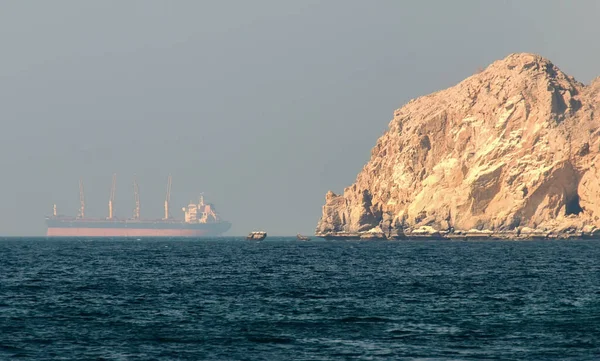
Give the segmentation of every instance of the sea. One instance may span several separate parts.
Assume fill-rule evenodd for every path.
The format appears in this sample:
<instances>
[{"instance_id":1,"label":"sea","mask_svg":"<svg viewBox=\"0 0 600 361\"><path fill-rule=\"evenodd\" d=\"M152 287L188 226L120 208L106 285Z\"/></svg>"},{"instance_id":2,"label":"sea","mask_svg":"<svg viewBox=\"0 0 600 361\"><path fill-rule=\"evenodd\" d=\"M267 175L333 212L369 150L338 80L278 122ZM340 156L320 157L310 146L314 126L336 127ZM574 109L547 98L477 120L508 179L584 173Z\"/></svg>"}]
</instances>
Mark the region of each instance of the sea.
<instances>
[{"instance_id":1,"label":"sea","mask_svg":"<svg viewBox=\"0 0 600 361\"><path fill-rule=\"evenodd\" d=\"M600 360L600 240L504 241L298 241L293 238L270 237L260 243L239 238L193 239L0 239L0 360L443 360Z\"/></svg>"}]
</instances>

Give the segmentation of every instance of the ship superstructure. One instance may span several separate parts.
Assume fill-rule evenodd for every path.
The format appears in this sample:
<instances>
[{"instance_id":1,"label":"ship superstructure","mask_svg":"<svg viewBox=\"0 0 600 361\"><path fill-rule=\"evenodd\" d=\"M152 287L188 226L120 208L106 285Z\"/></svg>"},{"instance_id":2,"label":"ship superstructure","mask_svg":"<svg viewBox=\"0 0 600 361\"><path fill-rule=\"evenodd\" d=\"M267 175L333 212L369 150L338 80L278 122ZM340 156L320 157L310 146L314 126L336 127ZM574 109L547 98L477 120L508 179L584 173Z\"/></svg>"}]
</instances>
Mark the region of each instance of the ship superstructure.
<instances>
[{"instance_id":1,"label":"ship superstructure","mask_svg":"<svg viewBox=\"0 0 600 361\"><path fill-rule=\"evenodd\" d=\"M230 229L231 223L221 219L213 204L205 203L203 195L201 195L198 203L190 202L187 206L182 208L184 215L183 220L174 219L169 212L172 177L168 177L166 194L164 206L164 217L160 219L141 219L140 214L140 205L139 188L136 180L133 181L134 197L135 206L132 217L128 219L119 219L114 216L116 185L116 175L113 175L108 207L108 218L88 218L85 213L85 201L83 181L79 181L80 209L76 217L58 215L56 203L53 207L53 215L46 217L47 231L47 237L75 237L79 236L92 237L195 237L218 236Z\"/></svg>"}]
</instances>

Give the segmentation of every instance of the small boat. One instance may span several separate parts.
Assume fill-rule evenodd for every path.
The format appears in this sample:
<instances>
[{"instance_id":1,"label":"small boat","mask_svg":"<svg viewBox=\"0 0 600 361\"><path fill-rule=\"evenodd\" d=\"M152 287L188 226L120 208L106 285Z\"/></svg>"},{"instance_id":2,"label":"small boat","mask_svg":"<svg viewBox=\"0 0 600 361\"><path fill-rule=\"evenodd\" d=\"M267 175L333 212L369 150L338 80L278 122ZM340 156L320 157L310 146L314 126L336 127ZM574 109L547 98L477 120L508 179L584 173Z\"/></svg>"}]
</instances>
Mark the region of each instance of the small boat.
<instances>
[{"instance_id":1,"label":"small boat","mask_svg":"<svg viewBox=\"0 0 600 361\"><path fill-rule=\"evenodd\" d=\"M309 241L311 238L307 236L304 236L300 234L297 234L297 239L303 241Z\"/></svg>"},{"instance_id":2,"label":"small boat","mask_svg":"<svg viewBox=\"0 0 600 361\"><path fill-rule=\"evenodd\" d=\"M267 236L267 232L261 231L252 231L246 238L246 240L255 240L260 241L264 240Z\"/></svg>"}]
</instances>

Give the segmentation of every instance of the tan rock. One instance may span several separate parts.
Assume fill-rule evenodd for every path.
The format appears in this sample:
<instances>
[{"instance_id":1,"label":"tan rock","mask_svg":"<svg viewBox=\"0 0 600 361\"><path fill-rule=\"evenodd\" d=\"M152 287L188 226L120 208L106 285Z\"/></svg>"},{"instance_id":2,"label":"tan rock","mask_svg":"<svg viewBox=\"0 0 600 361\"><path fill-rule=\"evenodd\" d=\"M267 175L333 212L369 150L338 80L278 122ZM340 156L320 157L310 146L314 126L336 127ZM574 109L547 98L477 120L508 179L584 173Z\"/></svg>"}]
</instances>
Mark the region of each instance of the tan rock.
<instances>
[{"instance_id":1,"label":"tan rock","mask_svg":"<svg viewBox=\"0 0 600 361\"><path fill-rule=\"evenodd\" d=\"M600 78L586 86L563 73L548 60L533 54L511 54L507 58L495 62L483 71L466 79L455 86L411 101L396 111L387 131L377 142L371 153L371 159L359 174L354 184L346 188L342 195L327 194L322 217L317 226L317 234L342 232L359 233L378 227L388 236L403 234L405 229L428 227L439 231L488 230L495 232L509 232L525 227L544 232L579 232L586 226L600 227L600 169L595 165L600 157Z\"/></svg>"}]
</instances>

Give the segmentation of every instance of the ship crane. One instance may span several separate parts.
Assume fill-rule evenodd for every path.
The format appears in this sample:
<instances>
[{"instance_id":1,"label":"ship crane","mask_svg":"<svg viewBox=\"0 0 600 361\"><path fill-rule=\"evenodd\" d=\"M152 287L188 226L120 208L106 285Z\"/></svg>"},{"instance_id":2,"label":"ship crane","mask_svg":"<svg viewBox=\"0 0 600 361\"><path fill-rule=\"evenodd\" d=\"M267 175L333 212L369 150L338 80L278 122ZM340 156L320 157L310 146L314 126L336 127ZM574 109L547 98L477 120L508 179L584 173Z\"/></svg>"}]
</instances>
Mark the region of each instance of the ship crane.
<instances>
[{"instance_id":1,"label":"ship crane","mask_svg":"<svg viewBox=\"0 0 600 361\"><path fill-rule=\"evenodd\" d=\"M110 196L108 205L109 209L109 214L108 219L113 219L113 210L115 198L116 188L116 174L113 174L112 178L112 182Z\"/></svg>"},{"instance_id":2,"label":"ship crane","mask_svg":"<svg viewBox=\"0 0 600 361\"><path fill-rule=\"evenodd\" d=\"M78 218L84 218L85 216L85 208L84 189L83 182L80 178L79 183L79 190L80 206Z\"/></svg>"},{"instance_id":3,"label":"ship crane","mask_svg":"<svg viewBox=\"0 0 600 361\"><path fill-rule=\"evenodd\" d=\"M135 207L133 215L133 219L138 220L140 219L140 207L139 188L137 182L134 177L133 185L134 189L134 193Z\"/></svg>"},{"instance_id":4,"label":"ship crane","mask_svg":"<svg viewBox=\"0 0 600 361\"><path fill-rule=\"evenodd\" d=\"M171 190L172 178L170 174L168 177L166 196L164 206L164 210L165 214L164 215L164 219L170 219L169 206Z\"/></svg>"}]
</instances>

